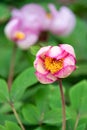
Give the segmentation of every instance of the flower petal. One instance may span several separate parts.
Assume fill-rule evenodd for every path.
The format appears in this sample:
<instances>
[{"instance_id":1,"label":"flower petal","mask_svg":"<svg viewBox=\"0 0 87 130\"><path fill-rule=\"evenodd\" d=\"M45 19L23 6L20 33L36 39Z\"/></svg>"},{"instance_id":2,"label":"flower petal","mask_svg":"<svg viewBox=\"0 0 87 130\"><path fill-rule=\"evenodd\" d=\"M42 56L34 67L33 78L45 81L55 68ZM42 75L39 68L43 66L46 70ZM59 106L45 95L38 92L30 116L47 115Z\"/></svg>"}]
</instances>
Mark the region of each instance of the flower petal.
<instances>
[{"instance_id":1,"label":"flower petal","mask_svg":"<svg viewBox=\"0 0 87 130\"><path fill-rule=\"evenodd\" d=\"M49 78L53 80L54 81L58 80L57 79L57 77L56 77L50 73L48 73L47 76L47 78Z\"/></svg>"},{"instance_id":2,"label":"flower petal","mask_svg":"<svg viewBox=\"0 0 87 130\"><path fill-rule=\"evenodd\" d=\"M67 66L60 70L58 73L54 74L56 77L61 78L65 78L69 76L76 68L76 66L74 65L69 65L71 66Z\"/></svg>"},{"instance_id":3,"label":"flower petal","mask_svg":"<svg viewBox=\"0 0 87 130\"><path fill-rule=\"evenodd\" d=\"M68 66L69 65L75 65L75 61L76 62L74 57L72 55L68 55L68 56L64 58L64 67Z\"/></svg>"},{"instance_id":4,"label":"flower petal","mask_svg":"<svg viewBox=\"0 0 87 130\"><path fill-rule=\"evenodd\" d=\"M27 49L32 45L36 43L38 39L38 35L33 33L30 33L29 36L25 36L27 37L23 40L19 40L17 41L17 45L22 49Z\"/></svg>"},{"instance_id":5,"label":"flower petal","mask_svg":"<svg viewBox=\"0 0 87 130\"><path fill-rule=\"evenodd\" d=\"M4 31L5 31L6 36L10 39L12 39L12 36L16 29L17 31L19 24L19 20L17 19L12 19L6 26Z\"/></svg>"},{"instance_id":6,"label":"flower petal","mask_svg":"<svg viewBox=\"0 0 87 130\"><path fill-rule=\"evenodd\" d=\"M51 48L46 55L50 57L55 58L62 53L62 49L60 47L56 46L55 46Z\"/></svg>"},{"instance_id":7,"label":"flower petal","mask_svg":"<svg viewBox=\"0 0 87 130\"><path fill-rule=\"evenodd\" d=\"M73 47L71 45L67 44L60 44L60 47L67 52L75 57L75 53Z\"/></svg>"},{"instance_id":8,"label":"flower petal","mask_svg":"<svg viewBox=\"0 0 87 130\"><path fill-rule=\"evenodd\" d=\"M48 51L50 51L48 50L52 47L50 46L45 46L47 47L42 47L38 52L36 55L36 56L40 56L43 55Z\"/></svg>"},{"instance_id":9,"label":"flower petal","mask_svg":"<svg viewBox=\"0 0 87 130\"><path fill-rule=\"evenodd\" d=\"M38 59L37 57L35 61L34 62L34 66L36 70L37 71L42 74L47 74L49 72L45 70L47 69L44 68L44 64L43 60L38 57Z\"/></svg>"},{"instance_id":10,"label":"flower petal","mask_svg":"<svg viewBox=\"0 0 87 130\"><path fill-rule=\"evenodd\" d=\"M49 4L48 7L52 15L55 16L56 14L57 13L59 12L57 11L55 6L53 5L55 4Z\"/></svg>"},{"instance_id":11,"label":"flower petal","mask_svg":"<svg viewBox=\"0 0 87 130\"><path fill-rule=\"evenodd\" d=\"M38 72L35 73L37 77L37 79L41 82L39 83L48 84L55 82L53 80L46 77L46 75L44 75Z\"/></svg>"}]
</instances>

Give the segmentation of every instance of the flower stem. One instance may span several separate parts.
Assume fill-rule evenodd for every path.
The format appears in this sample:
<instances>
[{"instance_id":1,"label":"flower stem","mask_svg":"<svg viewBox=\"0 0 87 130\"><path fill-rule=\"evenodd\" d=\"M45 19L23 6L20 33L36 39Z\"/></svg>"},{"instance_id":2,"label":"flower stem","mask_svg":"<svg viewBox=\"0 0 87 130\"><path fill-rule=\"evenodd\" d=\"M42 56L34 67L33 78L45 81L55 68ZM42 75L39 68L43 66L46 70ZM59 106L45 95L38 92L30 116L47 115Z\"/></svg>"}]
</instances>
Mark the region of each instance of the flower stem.
<instances>
[{"instance_id":1,"label":"flower stem","mask_svg":"<svg viewBox=\"0 0 87 130\"><path fill-rule=\"evenodd\" d=\"M14 44L11 58L10 68L8 78L8 86L9 92L11 87L12 83L14 74L14 66L15 62L16 50L16 45ZM10 105L15 116L22 130L26 130L25 129L22 123L16 110L13 103L10 102L9 105Z\"/></svg>"},{"instance_id":2,"label":"flower stem","mask_svg":"<svg viewBox=\"0 0 87 130\"><path fill-rule=\"evenodd\" d=\"M62 125L62 130L65 130L66 128L66 119L65 106L65 100L63 90L62 84L62 80L60 78L59 80L59 84L61 96L62 104L62 116L63 120Z\"/></svg>"},{"instance_id":3,"label":"flower stem","mask_svg":"<svg viewBox=\"0 0 87 130\"><path fill-rule=\"evenodd\" d=\"M76 130L79 122L80 117L80 113L78 113L75 124L74 129L75 130Z\"/></svg>"},{"instance_id":4,"label":"flower stem","mask_svg":"<svg viewBox=\"0 0 87 130\"><path fill-rule=\"evenodd\" d=\"M15 62L14 64L15 60L16 49L16 45L14 44L12 52L10 65L8 78L8 89L10 90L12 84L14 72L14 66Z\"/></svg>"},{"instance_id":5,"label":"flower stem","mask_svg":"<svg viewBox=\"0 0 87 130\"><path fill-rule=\"evenodd\" d=\"M15 108L13 103L10 103L10 105L15 116L22 130L26 130L25 129L21 121Z\"/></svg>"}]
</instances>

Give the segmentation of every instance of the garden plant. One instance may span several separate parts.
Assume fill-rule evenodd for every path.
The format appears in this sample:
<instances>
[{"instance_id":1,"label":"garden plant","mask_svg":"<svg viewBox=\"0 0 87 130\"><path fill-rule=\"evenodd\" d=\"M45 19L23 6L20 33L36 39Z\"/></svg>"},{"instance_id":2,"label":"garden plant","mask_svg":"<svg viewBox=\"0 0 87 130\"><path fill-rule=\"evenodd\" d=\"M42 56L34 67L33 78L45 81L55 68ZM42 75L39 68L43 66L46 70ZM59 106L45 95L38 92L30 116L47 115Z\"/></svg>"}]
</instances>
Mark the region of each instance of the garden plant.
<instances>
[{"instance_id":1,"label":"garden plant","mask_svg":"<svg viewBox=\"0 0 87 130\"><path fill-rule=\"evenodd\" d=\"M0 3L0 130L87 130L87 13L87 0L40 0L17 0L19 1L11 0L1 0Z\"/></svg>"}]
</instances>

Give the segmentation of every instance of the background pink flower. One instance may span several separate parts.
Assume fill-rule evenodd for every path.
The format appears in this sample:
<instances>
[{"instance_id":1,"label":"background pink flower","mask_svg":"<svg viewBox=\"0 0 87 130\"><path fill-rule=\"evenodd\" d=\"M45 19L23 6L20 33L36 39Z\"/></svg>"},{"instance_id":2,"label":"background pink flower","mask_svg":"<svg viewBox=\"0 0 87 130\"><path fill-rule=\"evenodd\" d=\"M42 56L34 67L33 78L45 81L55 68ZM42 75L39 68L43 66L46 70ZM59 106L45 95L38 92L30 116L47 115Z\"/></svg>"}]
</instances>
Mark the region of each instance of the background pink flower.
<instances>
[{"instance_id":1,"label":"background pink flower","mask_svg":"<svg viewBox=\"0 0 87 130\"><path fill-rule=\"evenodd\" d=\"M39 81L44 84L51 83L52 83L60 78L64 78L70 75L76 68L75 63L76 65L76 60L74 50L72 46L67 44L62 44L58 46L52 46L42 47L38 52L36 56L36 60L34 62L34 66L36 70L36 75Z\"/></svg>"},{"instance_id":2,"label":"background pink flower","mask_svg":"<svg viewBox=\"0 0 87 130\"><path fill-rule=\"evenodd\" d=\"M62 6L58 12L53 4L49 4L49 8L52 15L52 17L49 30L53 33L61 36L65 36L70 34L73 30L75 26L76 22L76 19L74 14L73 13L68 7Z\"/></svg>"},{"instance_id":3,"label":"background pink flower","mask_svg":"<svg viewBox=\"0 0 87 130\"><path fill-rule=\"evenodd\" d=\"M39 5L35 4L30 4L26 5L20 9L18 10L19 9L14 9L12 12L12 17L11 19L5 28L5 33L9 39L10 39L16 42L19 47L23 49L27 49L30 46L34 44L38 41L39 35L40 34L42 30L46 29L44 22L46 17L46 13L44 9Z\"/></svg>"}]
</instances>

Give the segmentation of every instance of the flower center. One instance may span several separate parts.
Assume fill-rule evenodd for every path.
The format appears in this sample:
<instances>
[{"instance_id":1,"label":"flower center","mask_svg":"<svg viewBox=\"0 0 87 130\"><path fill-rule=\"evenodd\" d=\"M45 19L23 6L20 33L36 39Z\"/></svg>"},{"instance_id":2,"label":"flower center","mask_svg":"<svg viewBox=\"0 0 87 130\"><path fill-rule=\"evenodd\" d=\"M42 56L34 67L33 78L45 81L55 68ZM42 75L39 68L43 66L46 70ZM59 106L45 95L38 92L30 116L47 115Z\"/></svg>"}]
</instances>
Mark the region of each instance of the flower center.
<instances>
[{"instance_id":1,"label":"flower center","mask_svg":"<svg viewBox=\"0 0 87 130\"><path fill-rule=\"evenodd\" d=\"M23 40L25 38L25 34L22 32L16 32L15 34L15 38L19 40Z\"/></svg>"},{"instance_id":2,"label":"flower center","mask_svg":"<svg viewBox=\"0 0 87 130\"><path fill-rule=\"evenodd\" d=\"M45 68L53 74L55 73L61 69L62 69L63 65L63 61L65 60L62 59L58 60L54 59L56 58L46 57L45 60L44 64L45 62Z\"/></svg>"},{"instance_id":3,"label":"flower center","mask_svg":"<svg viewBox=\"0 0 87 130\"><path fill-rule=\"evenodd\" d=\"M51 13L47 13L46 16L48 19L51 19L52 17Z\"/></svg>"}]
</instances>

